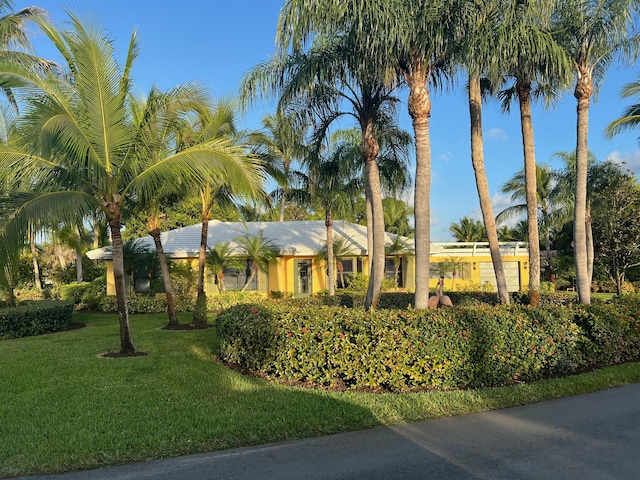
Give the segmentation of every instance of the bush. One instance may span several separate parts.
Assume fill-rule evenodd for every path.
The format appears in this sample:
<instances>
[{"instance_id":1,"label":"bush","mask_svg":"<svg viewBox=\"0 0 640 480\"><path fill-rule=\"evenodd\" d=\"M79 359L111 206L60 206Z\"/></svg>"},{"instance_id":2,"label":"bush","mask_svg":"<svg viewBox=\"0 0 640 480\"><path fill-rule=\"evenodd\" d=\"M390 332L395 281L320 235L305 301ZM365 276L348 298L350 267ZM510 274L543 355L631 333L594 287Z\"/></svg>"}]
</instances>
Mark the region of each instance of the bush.
<instances>
[{"instance_id":1,"label":"bush","mask_svg":"<svg viewBox=\"0 0 640 480\"><path fill-rule=\"evenodd\" d=\"M254 291L247 291L243 292L239 291L230 291L222 293L207 296L207 309L210 311L217 311L229 308L236 305L246 303L259 303L265 300L265 297L262 293Z\"/></svg>"},{"instance_id":2,"label":"bush","mask_svg":"<svg viewBox=\"0 0 640 480\"><path fill-rule=\"evenodd\" d=\"M20 338L21 337L39 335L56 331L68 327L71 322L73 310L73 303L71 302L49 300L30 303L13 308L6 308L0 309L0 339Z\"/></svg>"},{"instance_id":3,"label":"bush","mask_svg":"<svg viewBox=\"0 0 640 480\"><path fill-rule=\"evenodd\" d=\"M241 367L273 377L312 383L323 386L379 389L393 391L428 388L455 388L505 385L518 380L533 380L547 375L571 373L585 363L581 347L586 340L573 320L573 310L566 308L533 309L519 306L497 307L488 306L430 310L381 310L366 312L362 309L287 302L273 303L235 306L219 315L216 322L220 357Z\"/></svg>"}]
</instances>

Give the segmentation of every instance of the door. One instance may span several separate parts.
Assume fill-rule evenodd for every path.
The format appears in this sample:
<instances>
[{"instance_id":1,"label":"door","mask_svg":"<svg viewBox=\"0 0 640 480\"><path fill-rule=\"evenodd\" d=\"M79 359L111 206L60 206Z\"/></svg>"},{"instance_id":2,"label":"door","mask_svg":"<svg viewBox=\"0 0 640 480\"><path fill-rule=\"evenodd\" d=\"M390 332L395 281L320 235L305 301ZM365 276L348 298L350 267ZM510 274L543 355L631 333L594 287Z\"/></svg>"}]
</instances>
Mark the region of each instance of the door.
<instances>
[{"instance_id":1,"label":"door","mask_svg":"<svg viewBox=\"0 0 640 480\"><path fill-rule=\"evenodd\" d=\"M512 292L520 290L520 281L519 262L503 262L503 266L507 284L508 291ZM487 282L493 285L497 290L497 284L492 262L480 262L480 283L483 284Z\"/></svg>"},{"instance_id":2,"label":"door","mask_svg":"<svg viewBox=\"0 0 640 480\"><path fill-rule=\"evenodd\" d=\"M295 260L295 276L294 295L296 298L312 296L312 269L311 260Z\"/></svg>"}]
</instances>

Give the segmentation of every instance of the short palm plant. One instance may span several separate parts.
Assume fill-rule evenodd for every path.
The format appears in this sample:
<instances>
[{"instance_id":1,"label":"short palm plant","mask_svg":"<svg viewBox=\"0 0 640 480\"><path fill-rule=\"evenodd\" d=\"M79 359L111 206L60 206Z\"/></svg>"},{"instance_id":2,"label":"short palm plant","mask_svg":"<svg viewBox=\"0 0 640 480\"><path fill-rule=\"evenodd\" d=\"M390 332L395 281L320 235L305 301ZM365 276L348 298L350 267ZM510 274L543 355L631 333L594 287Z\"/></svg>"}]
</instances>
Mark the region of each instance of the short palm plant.
<instances>
[{"instance_id":1,"label":"short palm plant","mask_svg":"<svg viewBox=\"0 0 640 480\"><path fill-rule=\"evenodd\" d=\"M213 248L209 248L206 259L206 264L210 271L214 273L220 292L225 292L226 290L224 279L224 271L233 268L242 268L243 264L234 251L229 242L218 242Z\"/></svg>"},{"instance_id":2,"label":"short palm plant","mask_svg":"<svg viewBox=\"0 0 640 480\"><path fill-rule=\"evenodd\" d=\"M241 291L245 291L253 281L259 269L267 271L271 263L275 263L277 258L280 254L280 249L274 241L263 237L263 231L261 231L255 236L248 234L235 239L239 246L239 257L246 259L250 262L250 267L251 273Z\"/></svg>"}]
</instances>

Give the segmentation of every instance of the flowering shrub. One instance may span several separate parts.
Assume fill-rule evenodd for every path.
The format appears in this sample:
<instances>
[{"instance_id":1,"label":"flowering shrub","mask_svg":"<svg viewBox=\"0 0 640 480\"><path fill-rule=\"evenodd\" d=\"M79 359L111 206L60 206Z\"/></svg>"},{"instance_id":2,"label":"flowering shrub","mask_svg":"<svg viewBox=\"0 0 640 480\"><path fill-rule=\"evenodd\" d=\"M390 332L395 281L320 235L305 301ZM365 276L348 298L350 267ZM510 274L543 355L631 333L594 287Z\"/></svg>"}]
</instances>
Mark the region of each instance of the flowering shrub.
<instances>
[{"instance_id":1,"label":"flowering shrub","mask_svg":"<svg viewBox=\"0 0 640 480\"><path fill-rule=\"evenodd\" d=\"M216 322L219 344L219 356L226 361L275 378L314 383L319 386L365 388L396 391L425 388L447 388L493 386L541 378L548 375L570 373L589 362L583 354L589 341L574 322L574 309L556 307L537 309L519 306L499 307L485 306L430 310L379 310L366 313L363 309L290 302L274 303L259 305L243 305L234 307L219 315Z\"/></svg>"}]
</instances>

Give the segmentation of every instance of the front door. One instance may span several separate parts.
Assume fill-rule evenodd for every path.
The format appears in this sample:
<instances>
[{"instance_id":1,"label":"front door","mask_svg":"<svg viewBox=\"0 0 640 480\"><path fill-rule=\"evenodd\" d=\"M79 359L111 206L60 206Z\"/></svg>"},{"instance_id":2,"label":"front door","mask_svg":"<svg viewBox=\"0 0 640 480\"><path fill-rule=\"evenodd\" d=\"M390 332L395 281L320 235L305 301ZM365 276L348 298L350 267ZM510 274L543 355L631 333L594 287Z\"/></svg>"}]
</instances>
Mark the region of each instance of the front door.
<instances>
[{"instance_id":1,"label":"front door","mask_svg":"<svg viewBox=\"0 0 640 480\"><path fill-rule=\"evenodd\" d=\"M295 260L295 291L294 293L296 298L312 296L312 264L311 260Z\"/></svg>"}]
</instances>

